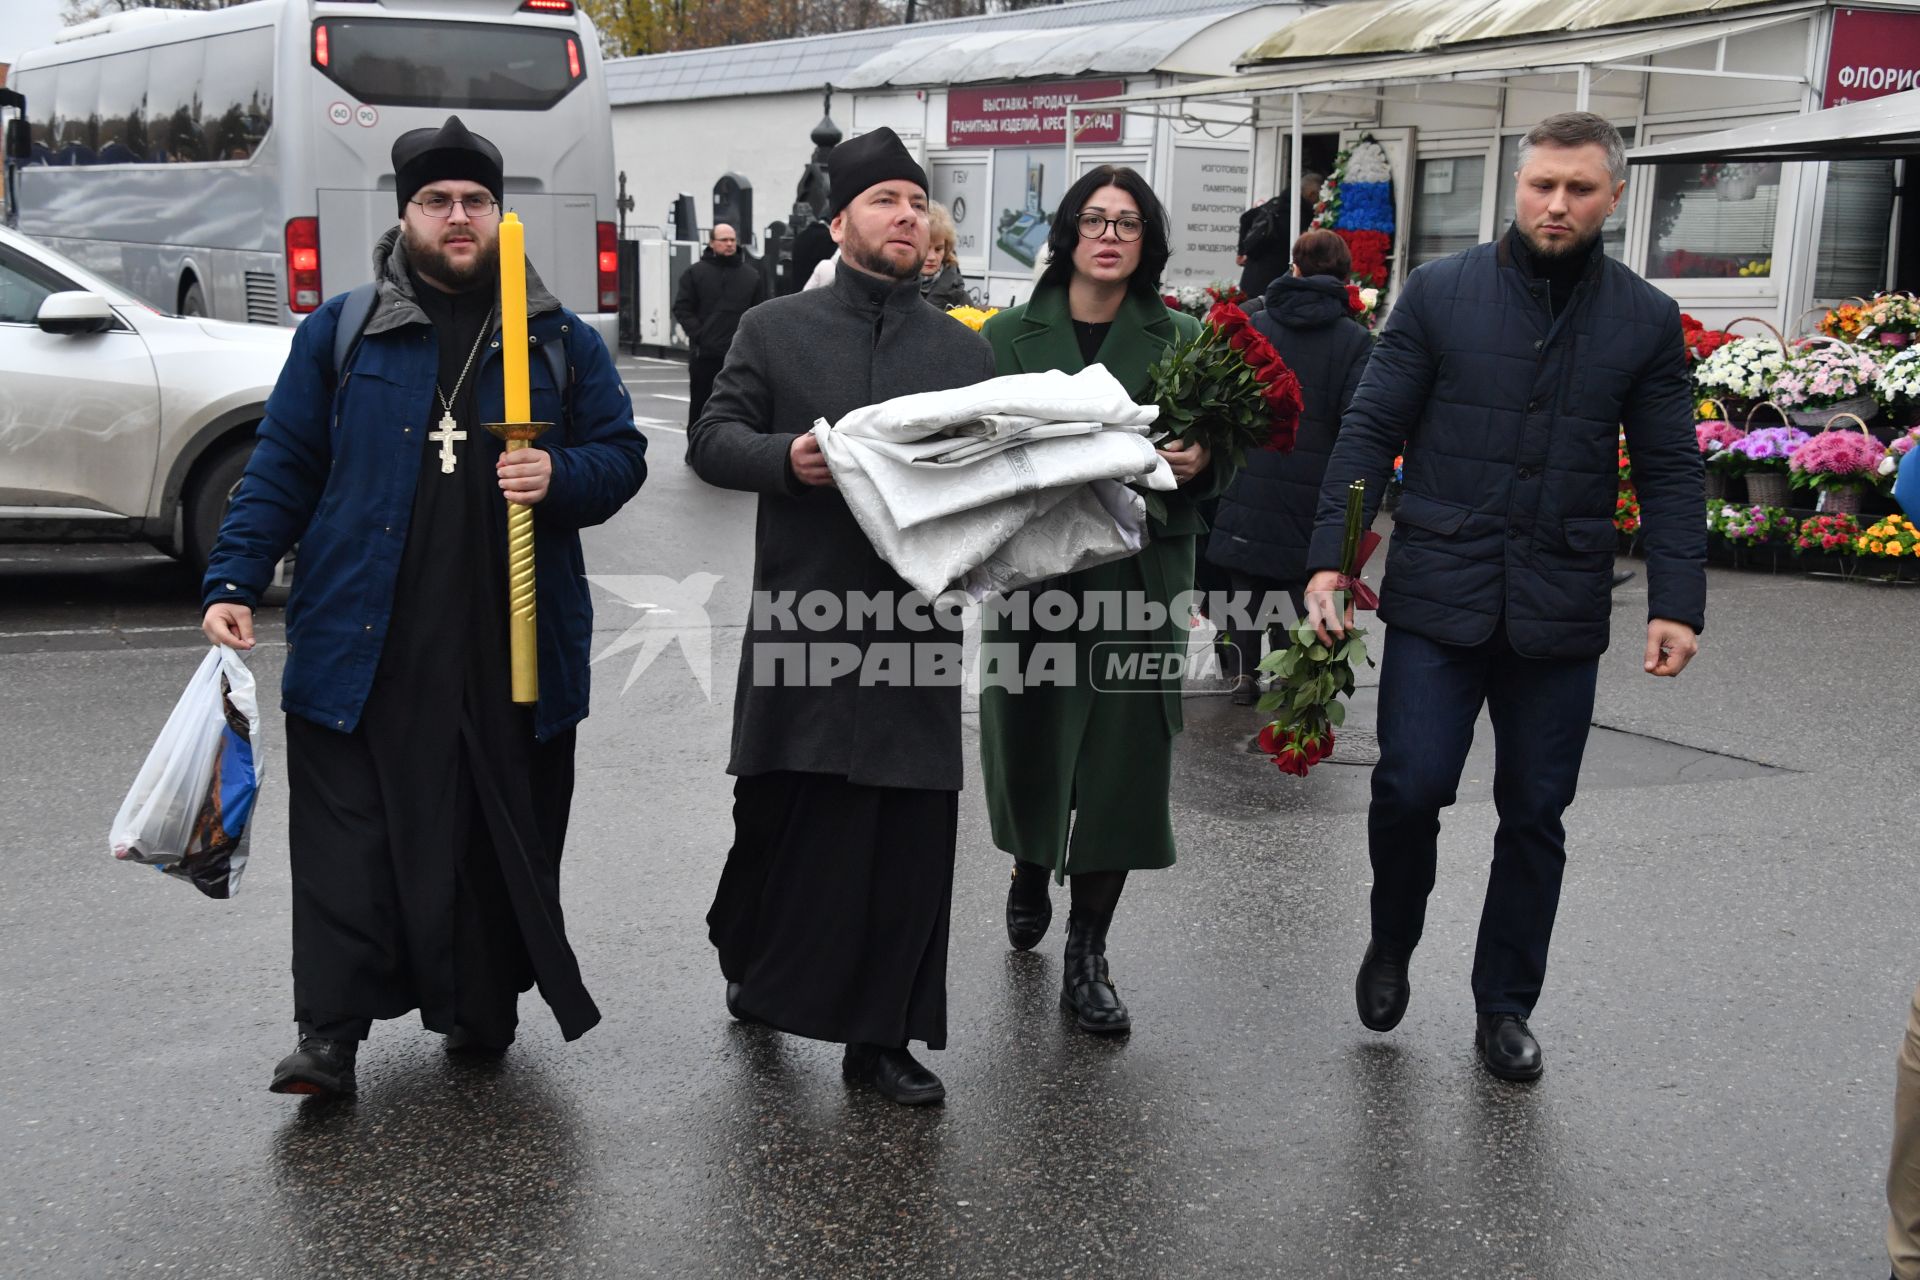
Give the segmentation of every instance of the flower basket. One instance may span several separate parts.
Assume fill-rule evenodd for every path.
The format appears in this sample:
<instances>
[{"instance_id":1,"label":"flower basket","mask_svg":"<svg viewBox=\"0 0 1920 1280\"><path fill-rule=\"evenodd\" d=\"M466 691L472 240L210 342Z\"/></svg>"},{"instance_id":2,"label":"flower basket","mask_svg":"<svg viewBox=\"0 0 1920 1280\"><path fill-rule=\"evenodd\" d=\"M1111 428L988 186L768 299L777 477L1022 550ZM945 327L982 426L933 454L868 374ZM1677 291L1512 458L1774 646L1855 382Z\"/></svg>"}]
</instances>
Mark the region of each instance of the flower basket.
<instances>
[{"instance_id":1,"label":"flower basket","mask_svg":"<svg viewBox=\"0 0 1920 1280\"><path fill-rule=\"evenodd\" d=\"M1862 485L1834 485L1825 490L1821 500L1819 510L1824 513L1857 516L1862 512Z\"/></svg>"},{"instance_id":2,"label":"flower basket","mask_svg":"<svg viewBox=\"0 0 1920 1280\"><path fill-rule=\"evenodd\" d=\"M1810 429L1824 428L1839 416L1851 416L1862 420L1873 417L1879 412L1879 406L1871 394L1853 397L1822 408L1789 410L1786 416L1792 425Z\"/></svg>"},{"instance_id":3,"label":"flower basket","mask_svg":"<svg viewBox=\"0 0 1920 1280\"><path fill-rule=\"evenodd\" d=\"M1705 474L1705 495L1708 499L1717 500L1724 500L1728 497L1729 489L1729 477L1723 472L1708 470Z\"/></svg>"},{"instance_id":4,"label":"flower basket","mask_svg":"<svg viewBox=\"0 0 1920 1280\"><path fill-rule=\"evenodd\" d=\"M1789 474L1783 471L1752 471L1745 474L1747 501L1754 506L1785 508L1789 504L1790 486Z\"/></svg>"}]
</instances>

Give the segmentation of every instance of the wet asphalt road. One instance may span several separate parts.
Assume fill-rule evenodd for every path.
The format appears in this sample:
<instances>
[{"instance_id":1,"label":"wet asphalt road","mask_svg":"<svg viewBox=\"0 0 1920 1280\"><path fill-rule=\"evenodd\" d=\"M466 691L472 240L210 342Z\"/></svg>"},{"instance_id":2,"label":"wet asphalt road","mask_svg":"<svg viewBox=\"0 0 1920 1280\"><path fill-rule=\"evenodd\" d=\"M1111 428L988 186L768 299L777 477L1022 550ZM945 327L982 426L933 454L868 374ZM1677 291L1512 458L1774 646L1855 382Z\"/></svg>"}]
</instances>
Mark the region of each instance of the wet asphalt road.
<instances>
[{"instance_id":1,"label":"wet asphalt road","mask_svg":"<svg viewBox=\"0 0 1920 1280\"><path fill-rule=\"evenodd\" d=\"M1207 692L1190 697L1174 786L1181 864L1131 881L1109 950L1137 1029L1119 1043L1081 1035L1057 1011L1060 926L1034 954L1009 953L1000 921L1007 862L992 849L978 789L964 793L950 963L951 1049L929 1057L951 1089L945 1107L906 1112L841 1084L836 1048L732 1024L702 920L729 841L728 714L751 556L752 498L706 488L681 466L682 434L653 424L653 476L635 504L586 538L590 572L617 576L714 574L711 702L681 651L664 652L623 692L632 649L598 665L565 868L570 932L607 1021L571 1046L529 996L519 1044L495 1069L455 1067L416 1022L382 1023L361 1056L359 1101L331 1108L265 1093L269 1067L291 1045L284 789L271 774L241 895L225 904L106 855L107 821L199 654L193 585L170 564L140 552L0 548L0 825L8 838L1 946L0 1274L11 1276L1374 1276L1598 1278L1883 1276L1881 1201L1894 1051L1919 967L1912 732L1920 591L1715 571L1706 651L1679 683L1638 674L1644 582L1621 589L1583 793L1568 817L1570 862L1547 992L1535 1019L1549 1068L1534 1087L1495 1083L1474 1064L1468 970L1493 825L1489 743L1477 749L1443 835L1442 868L1407 1021L1388 1037L1359 1027L1350 985L1366 936L1365 765L1335 763L1292 781L1244 750L1254 716ZM683 371L625 360L642 416L678 420ZM632 583L597 593L599 653L661 601ZM269 610L255 670L277 688L283 637ZM270 770L285 735L276 715L264 734Z\"/></svg>"}]
</instances>

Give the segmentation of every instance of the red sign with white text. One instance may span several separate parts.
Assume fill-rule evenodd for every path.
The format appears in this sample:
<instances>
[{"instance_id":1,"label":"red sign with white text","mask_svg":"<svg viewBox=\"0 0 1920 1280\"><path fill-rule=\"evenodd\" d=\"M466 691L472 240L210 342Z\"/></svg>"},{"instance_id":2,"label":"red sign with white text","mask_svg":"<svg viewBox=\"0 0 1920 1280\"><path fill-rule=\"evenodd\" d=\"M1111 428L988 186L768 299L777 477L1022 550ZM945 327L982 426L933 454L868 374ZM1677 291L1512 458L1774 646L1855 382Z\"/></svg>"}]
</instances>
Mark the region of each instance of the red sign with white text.
<instances>
[{"instance_id":1,"label":"red sign with white text","mask_svg":"<svg viewBox=\"0 0 1920 1280\"><path fill-rule=\"evenodd\" d=\"M950 148L1065 145L1065 106L1118 95L1124 91L1124 82L1118 79L992 86L954 86L947 93L947 144ZM1075 145L1122 141L1121 110L1090 108L1079 109L1075 115Z\"/></svg>"},{"instance_id":2,"label":"red sign with white text","mask_svg":"<svg viewBox=\"0 0 1920 1280\"><path fill-rule=\"evenodd\" d=\"M1920 88L1920 14L1858 9L1839 9L1834 16L1823 105L1831 107Z\"/></svg>"}]
</instances>

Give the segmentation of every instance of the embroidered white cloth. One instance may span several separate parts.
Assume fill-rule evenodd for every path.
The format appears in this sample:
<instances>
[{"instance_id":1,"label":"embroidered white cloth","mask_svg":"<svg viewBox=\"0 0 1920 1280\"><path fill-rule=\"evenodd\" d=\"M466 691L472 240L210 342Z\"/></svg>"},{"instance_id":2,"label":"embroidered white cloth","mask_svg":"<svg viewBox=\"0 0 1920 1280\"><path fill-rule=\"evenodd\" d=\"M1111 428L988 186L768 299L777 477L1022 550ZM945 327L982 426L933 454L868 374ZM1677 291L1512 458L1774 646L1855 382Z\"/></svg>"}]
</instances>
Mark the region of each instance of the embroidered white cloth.
<instances>
[{"instance_id":1,"label":"embroidered white cloth","mask_svg":"<svg viewBox=\"0 0 1920 1280\"><path fill-rule=\"evenodd\" d=\"M1125 483L1137 480L1158 491L1177 487L1171 470L1147 437L1158 408L1135 404L1104 366L1093 365L1077 374L1054 372L1006 376L962 388L905 396L853 411L834 424L819 421L813 427L842 496L878 552L916 589L931 597L956 584L974 598L1134 554L1147 544L1144 503Z\"/></svg>"}]
</instances>

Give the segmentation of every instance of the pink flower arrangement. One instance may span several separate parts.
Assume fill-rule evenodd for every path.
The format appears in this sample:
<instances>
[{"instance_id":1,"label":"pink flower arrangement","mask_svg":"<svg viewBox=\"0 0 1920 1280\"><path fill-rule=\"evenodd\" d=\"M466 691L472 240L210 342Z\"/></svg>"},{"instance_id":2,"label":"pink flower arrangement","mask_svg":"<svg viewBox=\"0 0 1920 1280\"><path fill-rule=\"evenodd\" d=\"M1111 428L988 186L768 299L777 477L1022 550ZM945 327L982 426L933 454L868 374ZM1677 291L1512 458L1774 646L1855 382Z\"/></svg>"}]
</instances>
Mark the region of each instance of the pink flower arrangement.
<instances>
[{"instance_id":1,"label":"pink flower arrangement","mask_svg":"<svg viewBox=\"0 0 1920 1280\"><path fill-rule=\"evenodd\" d=\"M1744 437L1745 433L1730 423L1722 420L1710 420L1696 423L1696 438L1699 452L1704 455L1714 454L1727 449Z\"/></svg>"},{"instance_id":2,"label":"pink flower arrangement","mask_svg":"<svg viewBox=\"0 0 1920 1280\"><path fill-rule=\"evenodd\" d=\"M1789 409L1820 409L1869 394L1880 371L1880 361L1866 349L1835 343L1797 351L1775 377L1771 398L1782 407Z\"/></svg>"},{"instance_id":3,"label":"pink flower arrangement","mask_svg":"<svg viewBox=\"0 0 1920 1280\"><path fill-rule=\"evenodd\" d=\"M1810 478L1807 483L1850 483L1869 475L1885 455L1885 447L1875 438L1863 433L1844 430L1830 430L1814 436L1794 452L1789 463L1790 471Z\"/></svg>"}]
</instances>

